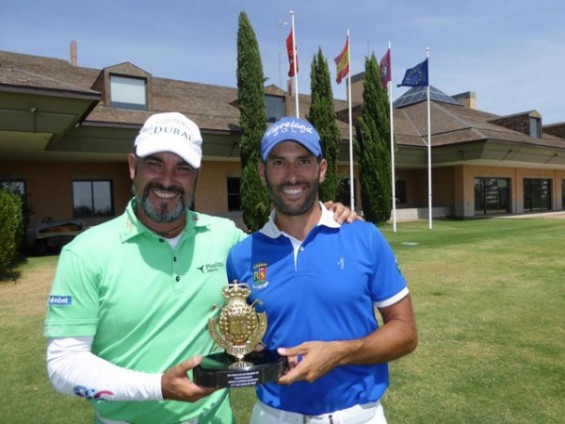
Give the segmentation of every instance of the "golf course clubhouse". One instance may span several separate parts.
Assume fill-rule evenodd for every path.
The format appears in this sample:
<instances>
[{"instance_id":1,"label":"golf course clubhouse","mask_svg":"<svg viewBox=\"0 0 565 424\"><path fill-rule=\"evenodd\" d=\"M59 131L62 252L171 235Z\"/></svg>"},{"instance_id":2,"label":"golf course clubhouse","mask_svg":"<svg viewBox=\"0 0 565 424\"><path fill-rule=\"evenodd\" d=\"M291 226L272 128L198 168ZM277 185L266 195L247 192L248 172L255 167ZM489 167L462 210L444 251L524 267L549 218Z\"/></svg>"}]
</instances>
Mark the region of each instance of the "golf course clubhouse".
<instances>
[{"instance_id":1,"label":"golf course clubhouse","mask_svg":"<svg viewBox=\"0 0 565 424\"><path fill-rule=\"evenodd\" d=\"M195 197L194 209L202 212L232 218L241 226L239 141L241 134L237 101L237 88L161 78L128 62L101 69L83 68L73 61L0 51L0 184L8 185L25 195L31 211L31 226L50 221L82 220L88 226L104 221L122 213L132 193L126 155L132 151L134 140L144 121L155 112L180 111L200 126L203 137L203 161ZM430 103L432 199L434 217L469 217L565 210L565 122L543 126L543 117L535 110L518 112L509 116L501 116L477 109L473 91L450 96L435 87L430 87ZM426 218L428 213L428 112L427 87L414 87L394 101L395 167L397 220ZM271 85L264 87L269 121L295 113L294 98L284 89ZM336 119L342 138L338 168L341 175L349 176L348 101L335 100ZM352 76L352 100L354 117L360 112L364 74ZM299 95L301 117L309 111L310 96ZM361 205L357 166L355 169L355 205ZM349 194L345 191L339 200L348 204Z\"/></svg>"}]
</instances>

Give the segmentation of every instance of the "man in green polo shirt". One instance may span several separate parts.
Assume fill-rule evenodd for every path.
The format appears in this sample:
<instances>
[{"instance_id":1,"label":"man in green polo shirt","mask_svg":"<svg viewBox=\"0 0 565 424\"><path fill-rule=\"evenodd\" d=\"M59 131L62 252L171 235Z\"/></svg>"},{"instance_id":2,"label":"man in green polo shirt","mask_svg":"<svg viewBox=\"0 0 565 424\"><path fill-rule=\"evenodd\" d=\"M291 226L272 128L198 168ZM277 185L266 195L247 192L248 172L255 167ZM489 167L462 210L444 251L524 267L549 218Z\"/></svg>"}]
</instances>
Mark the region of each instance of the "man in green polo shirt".
<instances>
[{"instance_id":1,"label":"man in green polo shirt","mask_svg":"<svg viewBox=\"0 0 565 424\"><path fill-rule=\"evenodd\" d=\"M50 380L58 391L83 397L91 401L95 409L96 422L104 424L206 424L229 424L234 422L226 390L207 389L193 384L190 370L200 363L202 355L208 355L217 349L207 329L208 320L213 316L212 305L224 303L221 292L227 281L225 263L229 249L246 236L231 221L194 212L188 209L193 196L202 155L200 131L194 123L178 112L152 115L145 123L135 141L135 151L128 158L134 196L123 215L83 233L62 249L48 304L44 333L48 337L47 366ZM346 219L351 211L339 209L340 220Z\"/></svg>"},{"instance_id":2,"label":"man in green polo shirt","mask_svg":"<svg viewBox=\"0 0 565 424\"><path fill-rule=\"evenodd\" d=\"M49 338L47 356L49 376L55 388L63 393L79 395L92 401L98 423L233 423L226 390L215 391L196 386L186 374L200 362L200 356L214 352L215 346L207 330L207 321L214 315L210 306L222 303L221 289L226 285L225 262L229 249L246 235L229 220L205 215L188 210L194 191L201 160L201 135L198 126L179 113L154 114L147 120L135 142L135 154L128 155L134 195L123 215L86 231L63 249L51 291L44 333Z\"/></svg>"}]
</instances>

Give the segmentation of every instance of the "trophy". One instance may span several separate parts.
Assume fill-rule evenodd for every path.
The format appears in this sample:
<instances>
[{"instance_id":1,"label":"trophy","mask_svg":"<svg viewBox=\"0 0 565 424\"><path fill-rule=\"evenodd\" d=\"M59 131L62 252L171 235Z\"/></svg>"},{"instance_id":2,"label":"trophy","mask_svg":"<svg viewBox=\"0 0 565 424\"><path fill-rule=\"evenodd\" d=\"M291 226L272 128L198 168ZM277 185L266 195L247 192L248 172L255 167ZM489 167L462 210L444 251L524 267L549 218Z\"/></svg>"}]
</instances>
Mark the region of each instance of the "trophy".
<instances>
[{"instance_id":1,"label":"trophy","mask_svg":"<svg viewBox=\"0 0 565 424\"><path fill-rule=\"evenodd\" d=\"M193 370L194 382L203 387L225 388L245 387L276 380L285 371L287 360L271 350L255 351L255 347L259 344L267 328L267 318L265 313L256 313L254 305L261 302L257 300L251 305L247 303L247 298L251 292L248 285L235 281L223 289L222 293L227 302L220 312L219 317L210 319L208 325L210 333L215 342L226 351L209 355L203 358L202 363ZM219 308L214 304L213 309Z\"/></svg>"}]
</instances>

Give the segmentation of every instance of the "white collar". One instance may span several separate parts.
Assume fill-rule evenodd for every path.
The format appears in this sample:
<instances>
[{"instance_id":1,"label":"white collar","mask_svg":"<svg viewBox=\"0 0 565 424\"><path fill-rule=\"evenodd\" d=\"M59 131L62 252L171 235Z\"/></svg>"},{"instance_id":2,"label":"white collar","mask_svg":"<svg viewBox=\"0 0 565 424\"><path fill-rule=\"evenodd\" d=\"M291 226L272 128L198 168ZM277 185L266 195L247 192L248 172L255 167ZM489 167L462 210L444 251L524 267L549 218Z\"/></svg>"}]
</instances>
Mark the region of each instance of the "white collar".
<instances>
[{"instance_id":1,"label":"white collar","mask_svg":"<svg viewBox=\"0 0 565 424\"><path fill-rule=\"evenodd\" d=\"M261 228L260 232L268 237L273 239L277 238L281 235L291 238L292 237L283 231L279 230L275 223L275 219L276 213L273 209L270 214L268 222ZM321 209L321 216L316 226L323 225L332 228L338 228L342 225L333 219L334 213L326 208L322 202L318 202Z\"/></svg>"}]
</instances>

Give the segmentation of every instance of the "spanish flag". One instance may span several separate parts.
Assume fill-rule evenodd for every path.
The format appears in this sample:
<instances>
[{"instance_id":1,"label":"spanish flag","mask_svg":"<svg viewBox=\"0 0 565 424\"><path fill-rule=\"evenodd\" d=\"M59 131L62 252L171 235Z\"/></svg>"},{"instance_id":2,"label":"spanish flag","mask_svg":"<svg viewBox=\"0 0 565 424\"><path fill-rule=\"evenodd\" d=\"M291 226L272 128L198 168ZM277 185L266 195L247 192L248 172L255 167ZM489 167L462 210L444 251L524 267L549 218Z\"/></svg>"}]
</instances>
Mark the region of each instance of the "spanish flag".
<instances>
[{"instance_id":1,"label":"spanish flag","mask_svg":"<svg viewBox=\"0 0 565 424\"><path fill-rule=\"evenodd\" d=\"M347 36L345 45L343 49L339 55L334 59L337 67L337 72L336 81L339 85L344 77L348 76L349 72L349 36Z\"/></svg>"}]
</instances>

